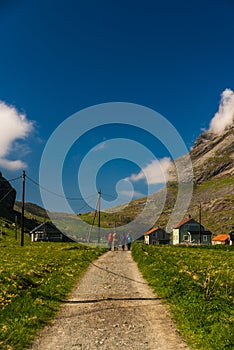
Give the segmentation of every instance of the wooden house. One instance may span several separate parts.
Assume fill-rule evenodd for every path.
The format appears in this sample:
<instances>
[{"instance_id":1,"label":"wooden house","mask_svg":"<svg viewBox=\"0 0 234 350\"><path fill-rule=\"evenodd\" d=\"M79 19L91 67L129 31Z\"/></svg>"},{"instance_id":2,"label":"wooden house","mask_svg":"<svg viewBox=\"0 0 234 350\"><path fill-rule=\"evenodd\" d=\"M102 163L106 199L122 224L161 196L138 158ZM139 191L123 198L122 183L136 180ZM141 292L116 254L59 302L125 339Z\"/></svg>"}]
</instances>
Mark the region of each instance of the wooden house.
<instances>
[{"instance_id":1,"label":"wooden house","mask_svg":"<svg viewBox=\"0 0 234 350\"><path fill-rule=\"evenodd\" d=\"M192 218L190 217L184 219L176 225L173 229L173 245L180 244L197 244L210 245L211 243L211 239L212 235L211 231L205 230L204 226Z\"/></svg>"},{"instance_id":2,"label":"wooden house","mask_svg":"<svg viewBox=\"0 0 234 350\"><path fill-rule=\"evenodd\" d=\"M62 232L52 223L50 222L46 222L34 228L30 233L32 242L38 242L42 241L49 242L75 242L76 240Z\"/></svg>"},{"instance_id":3,"label":"wooden house","mask_svg":"<svg viewBox=\"0 0 234 350\"><path fill-rule=\"evenodd\" d=\"M145 232L144 236L144 240L145 244L151 244L155 245L162 244L169 244L170 240L170 236L164 229L157 227L153 227L153 228L146 232Z\"/></svg>"},{"instance_id":4,"label":"wooden house","mask_svg":"<svg viewBox=\"0 0 234 350\"><path fill-rule=\"evenodd\" d=\"M220 234L212 238L212 245L219 245L217 244L225 245L229 245L230 243L230 235L228 234Z\"/></svg>"}]
</instances>

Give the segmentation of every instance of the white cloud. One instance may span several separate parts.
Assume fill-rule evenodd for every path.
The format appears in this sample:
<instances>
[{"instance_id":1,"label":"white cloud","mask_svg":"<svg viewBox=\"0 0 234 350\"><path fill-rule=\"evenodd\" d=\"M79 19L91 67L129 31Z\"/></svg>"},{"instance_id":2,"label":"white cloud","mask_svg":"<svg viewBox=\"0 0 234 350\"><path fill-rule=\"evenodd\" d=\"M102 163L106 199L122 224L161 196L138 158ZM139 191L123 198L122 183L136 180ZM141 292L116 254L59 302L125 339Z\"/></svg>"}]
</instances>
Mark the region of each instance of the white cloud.
<instances>
[{"instance_id":1,"label":"white cloud","mask_svg":"<svg viewBox=\"0 0 234 350\"><path fill-rule=\"evenodd\" d=\"M148 185L165 183L167 180L167 174L169 166L171 162L170 158L166 157L163 158L159 160L154 160L144 168L137 174L133 174L129 177L126 179L131 181L136 182L143 179L146 179Z\"/></svg>"},{"instance_id":2,"label":"white cloud","mask_svg":"<svg viewBox=\"0 0 234 350\"><path fill-rule=\"evenodd\" d=\"M14 170L12 171L24 168L27 166L26 163L22 162L21 160L17 160L13 161L5 159L0 158L0 165L1 167L9 170Z\"/></svg>"},{"instance_id":3,"label":"white cloud","mask_svg":"<svg viewBox=\"0 0 234 350\"><path fill-rule=\"evenodd\" d=\"M5 159L10 153L18 148L15 142L20 139L25 139L33 129L33 122L28 120L25 115L18 112L15 107L7 105L4 101L0 101L0 166L7 169L12 170L17 170L22 168L26 166L26 164L20 160L11 160Z\"/></svg>"},{"instance_id":4,"label":"white cloud","mask_svg":"<svg viewBox=\"0 0 234 350\"><path fill-rule=\"evenodd\" d=\"M211 121L210 123L209 130L208 131L213 133L218 134L222 133L228 126L232 125L234 118L234 92L230 89L226 89L222 92L221 97L221 99L218 111L214 116Z\"/></svg>"}]
</instances>

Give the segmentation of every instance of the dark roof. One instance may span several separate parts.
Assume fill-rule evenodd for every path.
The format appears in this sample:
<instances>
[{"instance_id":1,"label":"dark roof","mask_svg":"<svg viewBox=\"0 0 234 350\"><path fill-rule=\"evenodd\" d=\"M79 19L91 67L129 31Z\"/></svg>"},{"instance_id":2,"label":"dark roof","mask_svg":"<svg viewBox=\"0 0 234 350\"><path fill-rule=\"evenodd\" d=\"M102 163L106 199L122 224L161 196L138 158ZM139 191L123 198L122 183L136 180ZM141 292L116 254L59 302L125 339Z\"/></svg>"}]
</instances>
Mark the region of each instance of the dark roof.
<instances>
[{"instance_id":1,"label":"dark roof","mask_svg":"<svg viewBox=\"0 0 234 350\"><path fill-rule=\"evenodd\" d=\"M46 231L48 233L59 233L63 234L53 223L49 222L45 222L36 227L32 230L31 229L30 234L33 233L38 232L42 232Z\"/></svg>"},{"instance_id":2,"label":"dark roof","mask_svg":"<svg viewBox=\"0 0 234 350\"><path fill-rule=\"evenodd\" d=\"M56 233L61 234L71 240L75 242L77 241L77 239L73 237L72 237L65 233L61 231L51 222L44 222L30 231L30 234L35 233L41 233L46 232L48 234Z\"/></svg>"}]
</instances>

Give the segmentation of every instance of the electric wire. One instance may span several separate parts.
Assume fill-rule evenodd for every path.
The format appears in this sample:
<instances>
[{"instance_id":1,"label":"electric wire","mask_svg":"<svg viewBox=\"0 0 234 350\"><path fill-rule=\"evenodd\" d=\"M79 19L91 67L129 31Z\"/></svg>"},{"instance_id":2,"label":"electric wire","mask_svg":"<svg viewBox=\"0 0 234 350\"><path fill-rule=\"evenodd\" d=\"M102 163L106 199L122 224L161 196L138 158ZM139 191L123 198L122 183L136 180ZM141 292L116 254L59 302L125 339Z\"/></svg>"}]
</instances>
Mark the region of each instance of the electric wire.
<instances>
[{"instance_id":1,"label":"electric wire","mask_svg":"<svg viewBox=\"0 0 234 350\"><path fill-rule=\"evenodd\" d=\"M28 179L33 183L43 190L58 197L63 198L69 200L75 200L73 201L78 200L76 201L80 200L84 200L84 198L78 197L70 197L64 196L48 189L43 186L42 186L34 180L27 176L26 175L27 179ZM87 198L88 200L88 197Z\"/></svg>"},{"instance_id":2,"label":"electric wire","mask_svg":"<svg viewBox=\"0 0 234 350\"><path fill-rule=\"evenodd\" d=\"M18 176L18 177L8 180L7 180L4 178L0 178L0 182L13 182L22 178L22 176Z\"/></svg>"},{"instance_id":3,"label":"electric wire","mask_svg":"<svg viewBox=\"0 0 234 350\"><path fill-rule=\"evenodd\" d=\"M0 200L1 203L10 193L10 192L14 190L14 188L11 188Z\"/></svg>"},{"instance_id":4,"label":"electric wire","mask_svg":"<svg viewBox=\"0 0 234 350\"><path fill-rule=\"evenodd\" d=\"M89 196L85 198L79 197L72 197L64 196L53 191L52 191L45 187L41 185L36 181L32 179L32 178L27 175L26 174L26 178L30 181L35 185L42 189L43 190L58 197L73 201L85 201L90 200L90 199L95 197L95 199L97 194L95 194L89 195ZM112 198L117 198L114 196L109 194L103 193L101 193L105 196ZM90 205L86 203L83 207L80 208L76 211L80 211L83 209L87 206L89 206Z\"/></svg>"}]
</instances>

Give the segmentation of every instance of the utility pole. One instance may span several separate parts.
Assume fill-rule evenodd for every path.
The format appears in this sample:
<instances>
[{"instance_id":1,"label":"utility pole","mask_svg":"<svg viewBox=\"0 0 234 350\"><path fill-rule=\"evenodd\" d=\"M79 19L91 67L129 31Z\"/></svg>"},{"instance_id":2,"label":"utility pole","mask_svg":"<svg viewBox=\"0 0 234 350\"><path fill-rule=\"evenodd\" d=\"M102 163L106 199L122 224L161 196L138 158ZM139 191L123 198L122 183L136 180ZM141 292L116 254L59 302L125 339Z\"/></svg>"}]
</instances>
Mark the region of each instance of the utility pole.
<instances>
[{"instance_id":1,"label":"utility pole","mask_svg":"<svg viewBox=\"0 0 234 350\"><path fill-rule=\"evenodd\" d=\"M95 221L95 219L98 211L98 243L100 243L100 210L101 194L101 190L99 190L98 193L98 197L97 201L94 215L93 219L92 224L90 227L89 232L87 236L87 243L91 242L90 241L91 234Z\"/></svg>"},{"instance_id":2,"label":"utility pole","mask_svg":"<svg viewBox=\"0 0 234 350\"><path fill-rule=\"evenodd\" d=\"M21 245L23 248L24 244L24 210L25 194L25 172L23 169L22 178L22 204L21 221Z\"/></svg>"},{"instance_id":3,"label":"utility pole","mask_svg":"<svg viewBox=\"0 0 234 350\"><path fill-rule=\"evenodd\" d=\"M100 225L101 219L100 215L101 203L101 190L99 190L98 193L98 243L100 243Z\"/></svg>"},{"instance_id":4,"label":"utility pole","mask_svg":"<svg viewBox=\"0 0 234 350\"><path fill-rule=\"evenodd\" d=\"M201 201L199 204L199 242L201 245Z\"/></svg>"}]
</instances>

